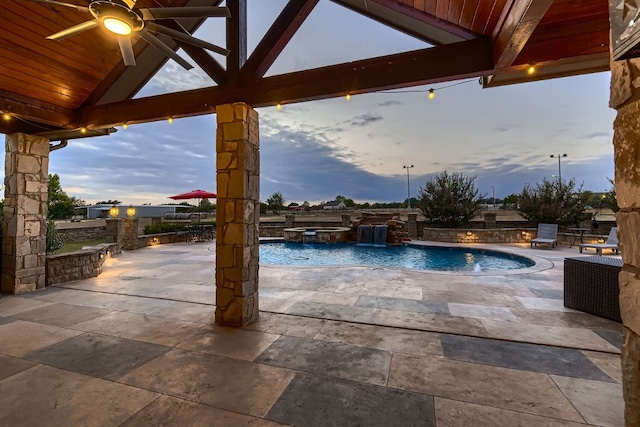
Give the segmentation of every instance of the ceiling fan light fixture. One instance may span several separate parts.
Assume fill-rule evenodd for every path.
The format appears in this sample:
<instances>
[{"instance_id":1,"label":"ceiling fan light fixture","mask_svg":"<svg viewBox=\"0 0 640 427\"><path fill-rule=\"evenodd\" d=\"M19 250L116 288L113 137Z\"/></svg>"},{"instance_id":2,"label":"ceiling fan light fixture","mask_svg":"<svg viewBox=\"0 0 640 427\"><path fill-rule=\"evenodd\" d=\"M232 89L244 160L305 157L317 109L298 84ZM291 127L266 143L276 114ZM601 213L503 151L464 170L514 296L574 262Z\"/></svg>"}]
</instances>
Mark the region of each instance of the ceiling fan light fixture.
<instances>
[{"instance_id":1,"label":"ceiling fan light fixture","mask_svg":"<svg viewBox=\"0 0 640 427\"><path fill-rule=\"evenodd\" d=\"M144 26L144 22L141 16L140 16L133 11L121 5L105 1L95 1L89 5L89 11L108 31L121 36L128 36L133 32L140 31Z\"/></svg>"},{"instance_id":2,"label":"ceiling fan light fixture","mask_svg":"<svg viewBox=\"0 0 640 427\"><path fill-rule=\"evenodd\" d=\"M102 22L105 28L111 32L122 36L126 36L131 34L133 30L131 26L126 22L116 17L105 17Z\"/></svg>"}]
</instances>

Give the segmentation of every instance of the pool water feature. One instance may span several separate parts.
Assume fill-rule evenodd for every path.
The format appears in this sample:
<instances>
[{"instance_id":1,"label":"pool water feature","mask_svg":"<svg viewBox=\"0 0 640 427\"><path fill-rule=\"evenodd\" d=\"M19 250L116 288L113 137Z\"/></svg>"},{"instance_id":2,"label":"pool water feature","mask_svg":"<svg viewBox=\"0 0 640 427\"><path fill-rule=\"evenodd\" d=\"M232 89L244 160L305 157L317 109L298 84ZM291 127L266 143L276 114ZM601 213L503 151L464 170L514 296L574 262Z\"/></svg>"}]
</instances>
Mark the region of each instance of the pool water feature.
<instances>
[{"instance_id":1,"label":"pool water feature","mask_svg":"<svg viewBox=\"0 0 640 427\"><path fill-rule=\"evenodd\" d=\"M451 271L493 271L519 269L531 267L536 263L525 257L497 251L462 247L418 246L405 245L397 246L364 245L354 244L311 244L303 245L285 242L260 243L260 264L313 266L332 265L369 265L426 270Z\"/></svg>"}]
</instances>

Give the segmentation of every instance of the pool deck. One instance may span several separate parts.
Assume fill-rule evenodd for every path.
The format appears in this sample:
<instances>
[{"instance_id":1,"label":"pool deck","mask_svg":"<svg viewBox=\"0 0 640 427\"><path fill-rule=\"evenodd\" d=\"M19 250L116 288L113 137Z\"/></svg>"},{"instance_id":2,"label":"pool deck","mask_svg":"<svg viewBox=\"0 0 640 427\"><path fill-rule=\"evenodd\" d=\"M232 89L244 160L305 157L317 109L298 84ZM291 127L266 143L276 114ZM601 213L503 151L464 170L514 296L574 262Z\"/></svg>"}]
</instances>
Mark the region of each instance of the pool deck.
<instances>
[{"instance_id":1,"label":"pool deck","mask_svg":"<svg viewBox=\"0 0 640 427\"><path fill-rule=\"evenodd\" d=\"M39 292L0 298L0 425L17 426L95 425L330 426L616 426L624 426L620 365L621 324L563 307L563 258L578 255L578 248L531 249L526 245L477 245L532 257L538 262L534 268L507 272L441 273L367 266L314 267L260 266L260 321L240 330L213 325L215 294L215 242L158 246L129 252L108 260L100 277L58 285Z\"/></svg>"}]
</instances>

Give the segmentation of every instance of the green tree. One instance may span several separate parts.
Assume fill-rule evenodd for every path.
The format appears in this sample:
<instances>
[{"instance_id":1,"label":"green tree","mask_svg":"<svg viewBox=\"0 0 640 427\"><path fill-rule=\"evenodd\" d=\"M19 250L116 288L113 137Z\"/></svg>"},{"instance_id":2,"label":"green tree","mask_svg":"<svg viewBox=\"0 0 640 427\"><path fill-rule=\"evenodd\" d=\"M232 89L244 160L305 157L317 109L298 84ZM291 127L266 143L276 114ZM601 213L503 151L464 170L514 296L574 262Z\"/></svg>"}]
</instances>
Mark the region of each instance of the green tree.
<instances>
[{"instance_id":1,"label":"green tree","mask_svg":"<svg viewBox=\"0 0 640 427\"><path fill-rule=\"evenodd\" d=\"M49 255L54 254L60 250L64 246L65 240L63 234L59 233L54 222L49 219L46 224L46 254Z\"/></svg>"},{"instance_id":2,"label":"green tree","mask_svg":"<svg viewBox=\"0 0 640 427\"><path fill-rule=\"evenodd\" d=\"M285 205L285 200L281 192L274 192L266 201L268 208L275 212L276 214L280 213L278 212L283 209Z\"/></svg>"},{"instance_id":3,"label":"green tree","mask_svg":"<svg viewBox=\"0 0 640 427\"><path fill-rule=\"evenodd\" d=\"M205 198L199 202L199 206L196 209L196 211L203 212L210 212L214 210L215 210L215 204L211 203L209 199Z\"/></svg>"},{"instance_id":4,"label":"green tree","mask_svg":"<svg viewBox=\"0 0 640 427\"><path fill-rule=\"evenodd\" d=\"M618 212L620 208L619 207L617 201L616 193L615 184L613 180L609 178L607 178L612 187L609 190L603 194L602 201L603 208L607 208L612 210L614 212Z\"/></svg>"},{"instance_id":5,"label":"green tree","mask_svg":"<svg viewBox=\"0 0 640 427\"><path fill-rule=\"evenodd\" d=\"M518 212L523 218L536 223L555 223L563 225L576 225L580 222L588 218L584 208L584 202L580 194L582 186L576 189L576 185L573 179L567 182L560 184L555 180L551 181L544 178L542 183L537 183L535 187L526 184L518 199Z\"/></svg>"},{"instance_id":6,"label":"green tree","mask_svg":"<svg viewBox=\"0 0 640 427\"><path fill-rule=\"evenodd\" d=\"M481 197L474 183L476 177L469 177L463 174L455 172L450 174L445 171L428 180L424 187L420 187L418 194L419 198L419 206L428 222L443 225L447 227L457 227L467 223L481 211Z\"/></svg>"},{"instance_id":7,"label":"green tree","mask_svg":"<svg viewBox=\"0 0 640 427\"><path fill-rule=\"evenodd\" d=\"M345 206L348 208L353 208L357 206L357 204L351 199L341 195L337 195L339 196L336 196L335 200L339 202L341 201L344 202Z\"/></svg>"},{"instance_id":8,"label":"green tree","mask_svg":"<svg viewBox=\"0 0 640 427\"><path fill-rule=\"evenodd\" d=\"M503 208L504 209L506 209L512 207L517 207L518 199L519 195L517 194L510 194L504 198L502 202Z\"/></svg>"},{"instance_id":9,"label":"green tree","mask_svg":"<svg viewBox=\"0 0 640 427\"><path fill-rule=\"evenodd\" d=\"M58 174L49 174L48 185L48 219L63 219L68 218L74 215L74 209L78 199L69 197L63 190L61 184Z\"/></svg>"}]
</instances>

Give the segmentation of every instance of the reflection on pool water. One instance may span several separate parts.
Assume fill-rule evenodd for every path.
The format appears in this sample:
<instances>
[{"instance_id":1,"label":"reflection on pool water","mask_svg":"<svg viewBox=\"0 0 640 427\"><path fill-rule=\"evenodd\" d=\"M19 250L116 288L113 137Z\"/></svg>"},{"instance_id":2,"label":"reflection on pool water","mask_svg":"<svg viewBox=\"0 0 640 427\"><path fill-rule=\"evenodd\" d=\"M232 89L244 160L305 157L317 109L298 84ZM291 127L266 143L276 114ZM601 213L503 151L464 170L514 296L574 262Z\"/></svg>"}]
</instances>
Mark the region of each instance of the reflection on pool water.
<instances>
[{"instance_id":1,"label":"reflection on pool water","mask_svg":"<svg viewBox=\"0 0 640 427\"><path fill-rule=\"evenodd\" d=\"M439 247L427 246L423 247L403 245L399 246L380 246L345 244L305 244L281 242L260 243L260 264L317 266L326 265L370 265L428 270L455 271L471 271L504 270L527 268L536 264L531 260L524 257L496 251L472 248L454 247Z\"/></svg>"}]
</instances>

